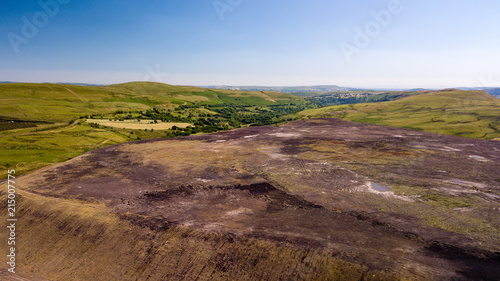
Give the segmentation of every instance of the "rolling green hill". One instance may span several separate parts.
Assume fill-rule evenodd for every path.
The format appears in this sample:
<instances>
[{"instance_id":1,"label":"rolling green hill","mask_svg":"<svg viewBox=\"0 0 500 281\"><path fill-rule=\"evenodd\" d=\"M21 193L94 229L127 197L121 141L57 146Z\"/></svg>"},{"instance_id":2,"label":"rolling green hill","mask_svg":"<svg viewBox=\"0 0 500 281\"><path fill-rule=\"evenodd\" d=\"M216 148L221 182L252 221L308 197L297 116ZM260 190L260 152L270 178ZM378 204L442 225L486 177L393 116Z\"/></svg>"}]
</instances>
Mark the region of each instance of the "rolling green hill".
<instances>
[{"instance_id":1,"label":"rolling green hill","mask_svg":"<svg viewBox=\"0 0 500 281\"><path fill-rule=\"evenodd\" d=\"M487 139L493 139L500 138L500 100L481 91L464 91L452 89L438 91L428 91L416 96L412 96L389 102L356 104L326 107L304 111L298 114L305 118L321 117L338 118L357 122L401 127L430 132L468 137Z\"/></svg>"},{"instance_id":2,"label":"rolling green hill","mask_svg":"<svg viewBox=\"0 0 500 281\"><path fill-rule=\"evenodd\" d=\"M118 110L146 110L154 107L163 108L172 108L185 104L227 104L261 106L280 104L285 104L293 102L300 103L305 102L302 98L275 92L255 92L206 89L186 86L174 86L160 83L144 82L131 82L133 83L118 84L107 86L84 86L53 84L40 84L22 83L0 84L0 115L17 118L50 121L69 121L82 115L103 114Z\"/></svg>"},{"instance_id":3,"label":"rolling green hill","mask_svg":"<svg viewBox=\"0 0 500 281\"><path fill-rule=\"evenodd\" d=\"M310 103L303 98L276 92L255 92L208 89L185 86L174 86L160 83L142 82L134 82L105 86L93 86L50 84L20 83L0 84L0 178L5 178L7 169L15 168L21 174L51 164L67 160L92 149L128 141L213 132L251 125L267 125L289 120L286 115L295 113L306 108Z\"/></svg>"}]
</instances>

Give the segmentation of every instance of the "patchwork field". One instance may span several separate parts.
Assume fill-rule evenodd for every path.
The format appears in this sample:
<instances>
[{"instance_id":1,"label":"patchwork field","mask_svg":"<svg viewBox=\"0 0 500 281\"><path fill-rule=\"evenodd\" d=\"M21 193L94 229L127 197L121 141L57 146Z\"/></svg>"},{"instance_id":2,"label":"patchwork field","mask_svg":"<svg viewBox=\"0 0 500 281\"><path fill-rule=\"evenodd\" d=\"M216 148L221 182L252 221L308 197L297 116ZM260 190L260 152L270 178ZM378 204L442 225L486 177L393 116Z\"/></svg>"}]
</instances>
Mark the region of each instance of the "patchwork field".
<instances>
[{"instance_id":1,"label":"patchwork field","mask_svg":"<svg viewBox=\"0 0 500 281\"><path fill-rule=\"evenodd\" d=\"M251 127L218 133L160 140L147 140L110 146L94 150L63 163L41 169L17 179L16 183L22 200L20 223L23 230L19 243L25 245L19 255L21 273L34 278L96 280L273 280L288 279L311 280L497 280L500 273L500 177L500 142L442 135L399 128L362 124L333 119L313 119L293 122L281 126Z\"/></svg>"},{"instance_id":2,"label":"patchwork field","mask_svg":"<svg viewBox=\"0 0 500 281\"><path fill-rule=\"evenodd\" d=\"M158 130L166 130L171 129L175 126L176 127L185 128L193 125L188 123L180 123L162 122L156 123L150 120L141 120L139 121L135 120L113 121L102 119L87 119L86 122L89 123L93 123L109 127L126 129L143 130L151 130L149 129Z\"/></svg>"}]
</instances>

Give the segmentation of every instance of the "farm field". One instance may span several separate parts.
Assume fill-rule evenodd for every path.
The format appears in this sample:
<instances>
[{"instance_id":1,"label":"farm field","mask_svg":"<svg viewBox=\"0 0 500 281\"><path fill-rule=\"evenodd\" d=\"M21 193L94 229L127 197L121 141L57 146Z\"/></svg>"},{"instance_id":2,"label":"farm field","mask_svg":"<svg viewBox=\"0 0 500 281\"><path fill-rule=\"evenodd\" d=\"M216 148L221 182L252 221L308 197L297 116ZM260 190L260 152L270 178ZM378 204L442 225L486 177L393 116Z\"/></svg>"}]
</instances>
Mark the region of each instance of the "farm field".
<instances>
[{"instance_id":1,"label":"farm field","mask_svg":"<svg viewBox=\"0 0 500 281\"><path fill-rule=\"evenodd\" d=\"M150 120L139 120L141 121L133 120L115 121L111 121L104 119L87 119L86 122L89 123L93 123L108 127L127 129L142 130L151 130L149 129L158 130L168 130L175 126L176 127L185 128L193 125L188 123L181 123L163 122L155 123Z\"/></svg>"}]
</instances>

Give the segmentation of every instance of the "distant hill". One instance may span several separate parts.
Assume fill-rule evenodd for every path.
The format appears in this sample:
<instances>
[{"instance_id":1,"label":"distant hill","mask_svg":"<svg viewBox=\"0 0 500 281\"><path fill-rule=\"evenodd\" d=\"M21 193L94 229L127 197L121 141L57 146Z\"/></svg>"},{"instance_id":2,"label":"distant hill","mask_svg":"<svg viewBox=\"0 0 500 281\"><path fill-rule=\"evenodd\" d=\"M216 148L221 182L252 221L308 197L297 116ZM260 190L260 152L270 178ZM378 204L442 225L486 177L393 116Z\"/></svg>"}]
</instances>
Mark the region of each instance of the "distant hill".
<instances>
[{"instance_id":1,"label":"distant hill","mask_svg":"<svg viewBox=\"0 0 500 281\"><path fill-rule=\"evenodd\" d=\"M430 132L469 137L490 139L500 138L500 100L489 95L482 91L466 91L450 89L449 90L433 91L424 92L419 95L406 97L398 100L378 103L370 103L333 106L309 110L299 113L301 116L309 118L316 117L324 117L337 118L364 123L401 127Z\"/></svg>"},{"instance_id":2,"label":"distant hill","mask_svg":"<svg viewBox=\"0 0 500 281\"><path fill-rule=\"evenodd\" d=\"M488 89L485 89L484 91L491 95L496 97L499 98L500 98L500 88L492 88Z\"/></svg>"},{"instance_id":3,"label":"distant hill","mask_svg":"<svg viewBox=\"0 0 500 281\"><path fill-rule=\"evenodd\" d=\"M77 83L61 82L54 83L48 82L44 82L44 84L54 84L71 85L88 86L106 86L110 84L101 84L85 83Z\"/></svg>"},{"instance_id":4,"label":"distant hill","mask_svg":"<svg viewBox=\"0 0 500 281\"><path fill-rule=\"evenodd\" d=\"M257 86L207 86L207 88L235 90L258 91L273 91L308 97L322 95L330 93L332 94L336 92L371 92L375 93L388 92L407 92L430 91L436 90L437 89L419 88L370 88L350 87L346 87L334 85L319 85L315 86L287 86L279 87ZM484 91L489 94L496 97L500 97L500 88L490 87L457 87L456 89L471 91L479 90Z\"/></svg>"},{"instance_id":5,"label":"distant hill","mask_svg":"<svg viewBox=\"0 0 500 281\"><path fill-rule=\"evenodd\" d=\"M207 86L208 88L223 89L237 90L258 91L275 91L285 93L289 93L312 92L320 92L341 91L345 91L349 89L345 87L341 87L334 85L319 85L317 86L295 86L289 87L285 86L281 87L256 86Z\"/></svg>"},{"instance_id":6,"label":"distant hill","mask_svg":"<svg viewBox=\"0 0 500 281\"><path fill-rule=\"evenodd\" d=\"M296 95L301 96L314 96L324 94L326 93L351 91L356 92L399 92L404 91L411 92L427 90L431 89L419 88L415 88L411 89L407 88L373 88L351 87L346 87L334 85L324 85L302 86L278 86L274 87L268 86L232 86L222 85L220 86L206 86L206 88L223 89L236 90L259 91L274 91Z\"/></svg>"},{"instance_id":7,"label":"distant hill","mask_svg":"<svg viewBox=\"0 0 500 281\"><path fill-rule=\"evenodd\" d=\"M495 97L500 98L500 88L490 87L476 87L472 88L468 87L461 87L457 88L457 89L469 91L474 90L478 90L483 91Z\"/></svg>"},{"instance_id":8,"label":"distant hill","mask_svg":"<svg viewBox=\"0 0 500 281\"><path fill-rule=\"evenodd\" d=\"M49 82L44 82L39 84L54 84L71 85L89 86L105 86L109 84L102 84L84 83L80 83L62 82L55 82L57 83ZM5 81L0 81L0 84L16 83L21 84L24 82Z\"/></svg>"},{"instance_id":9,"label":"distant hill","mask_svg":"<svg viewBox=\"0 0 500 281\"><path fill-rule=\"evenodd\" d=\"M346 104L367 103L381 102L395 100L414 95L422 94L422 91L391 91L387 92L381 91L335 91L337 92L303 93L294 93L294 95L302 96L302 94L322 107L327 106Z\"/></svg>"},{"instance_id":10,"label":"distant hill","mask_svg":"<svg viewBox=\"0 0 500 281\"><path fill-rule=\"evenodd\" d=\"M133 82L122 84L117 84L106 86L89 86L62 84L28 83L12 83L0 84L0 115L19 118L49 121L65 121L80 117L82 115L103 114L118 110L146 110L154 107L165 108L173 108L183 104L227 104L265 106L276 104L283 104L291 102L304 102L302 98L281 93L262 91L258 92L208 89L188 86L176 86L159 83L147 82Z\"/></svg>"}]
</instances>

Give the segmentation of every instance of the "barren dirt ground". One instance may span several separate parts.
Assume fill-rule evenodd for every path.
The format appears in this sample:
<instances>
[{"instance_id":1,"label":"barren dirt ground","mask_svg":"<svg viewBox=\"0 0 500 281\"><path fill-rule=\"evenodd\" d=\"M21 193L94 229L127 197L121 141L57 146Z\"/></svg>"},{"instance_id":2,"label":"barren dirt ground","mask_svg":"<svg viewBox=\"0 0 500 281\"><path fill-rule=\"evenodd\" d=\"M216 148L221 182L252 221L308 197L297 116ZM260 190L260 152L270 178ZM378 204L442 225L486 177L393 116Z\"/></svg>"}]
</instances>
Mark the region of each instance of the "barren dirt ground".
<instances>
[{"instance_id":1,"label":"barren dirt ground","mask_svg":"<svg viewBox=\"0 0 500 281\"><path fill-rule=\"evenodd\" d=\"M500 142L455 137L382 126L367 125L332 119L311 119L273 127L252 127L214 134L127 143L95 150L67 162L39 170L17 180L19 187L41 195L103 202L131 223L158 230L167 225L180 225L204 232L216 232L226 234L228 238L236 236L264 239L306 248L324 249L332 255L376 269L408 274L419 278L441 280L500 280Z\"/></svg>"}]
</instances>

